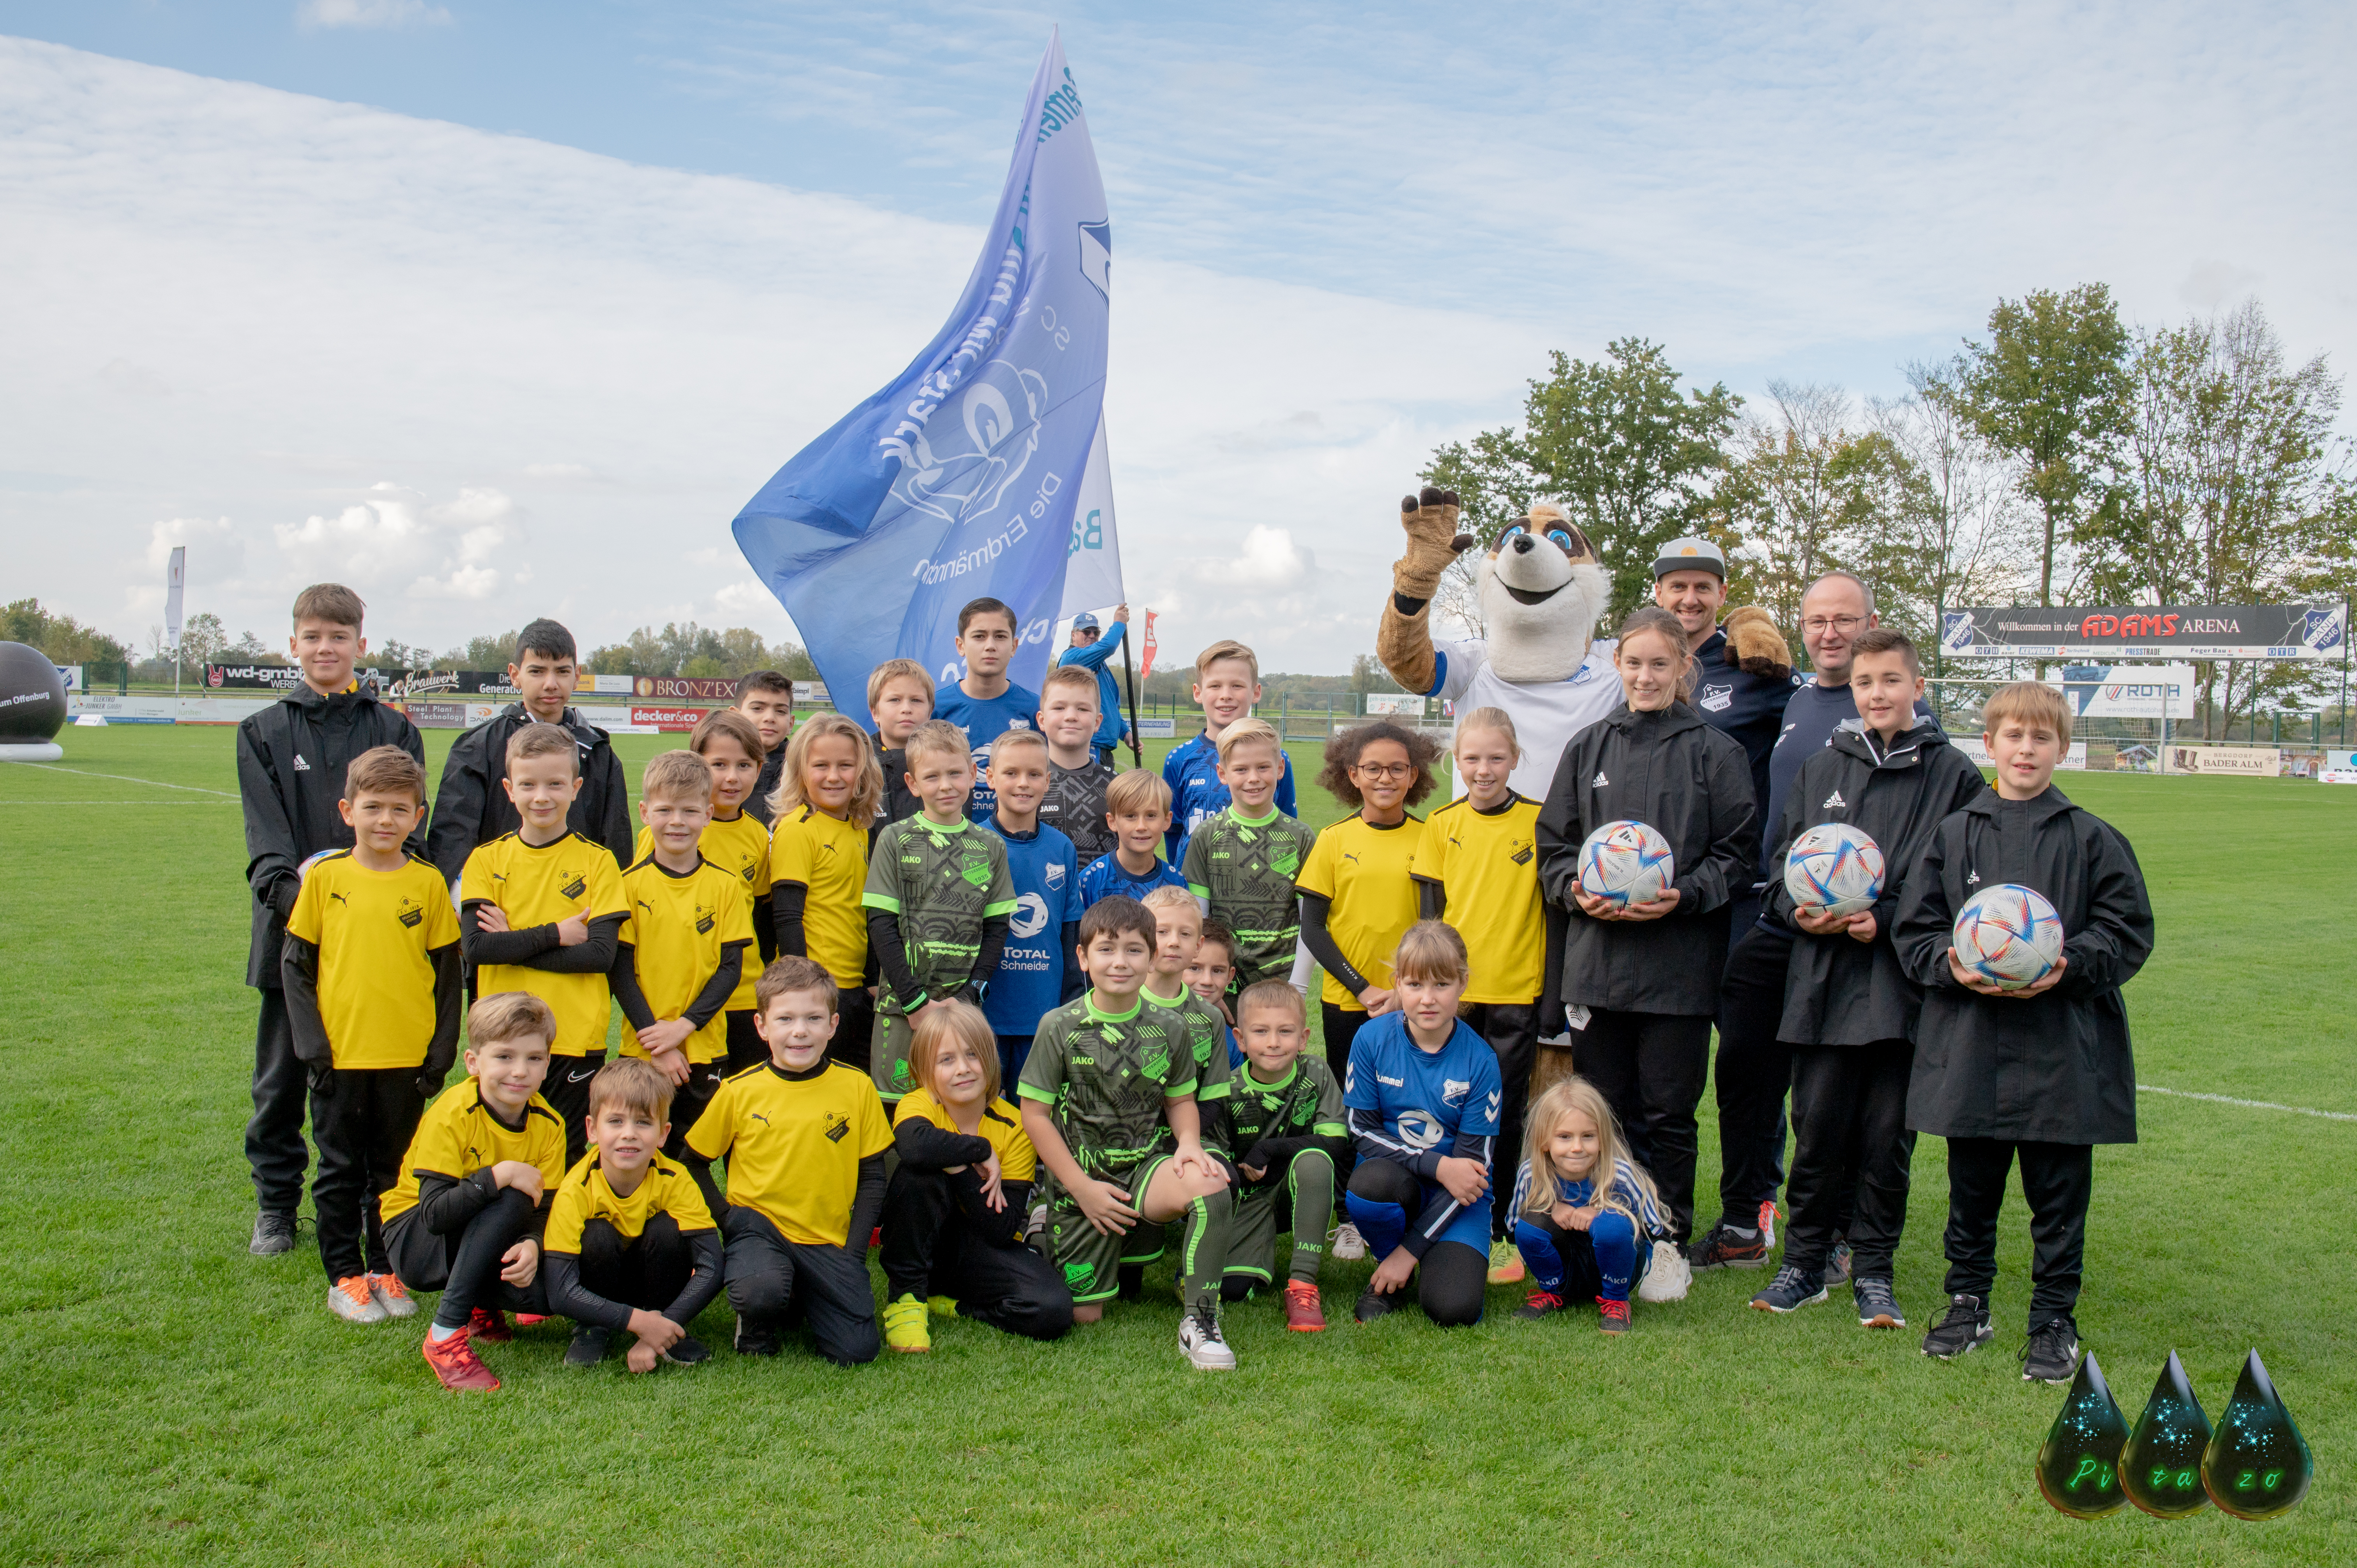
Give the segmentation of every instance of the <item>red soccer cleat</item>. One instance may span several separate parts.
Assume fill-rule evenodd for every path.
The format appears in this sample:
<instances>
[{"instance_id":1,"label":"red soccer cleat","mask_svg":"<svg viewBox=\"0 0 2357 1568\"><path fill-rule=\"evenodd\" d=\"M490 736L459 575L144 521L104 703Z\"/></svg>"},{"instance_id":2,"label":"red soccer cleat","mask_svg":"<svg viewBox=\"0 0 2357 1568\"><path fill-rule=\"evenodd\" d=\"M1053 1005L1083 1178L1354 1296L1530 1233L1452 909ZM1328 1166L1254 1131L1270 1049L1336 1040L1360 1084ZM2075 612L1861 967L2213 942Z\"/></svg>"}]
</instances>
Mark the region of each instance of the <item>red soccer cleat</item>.
<instances>
[{"instance_id":1,"label":"red soccer cleat","mask_svg":"<svg viewBox=\"0 0 2357 1568\"><path fill-rule=\"evenodd\" d=\"M512 1320L514 1326L520 1327L536 1326L547 1321L547 1316L544 1315L522 1313L517 1313Z\"/></svg>"},{"instance_id":2,"label":"red soccer cleat","mask_svg":"<svg viewBox=\"0 0 2357 1568\"><path fill-rule=\"evenodd\" d=\"M506 1343L512 1339L512 1332L500 1312L478 1307L472 1310L467 1330L470 1337L492 1343Z\"/></svg>"},{"instance_id":3,"label":"red soccer cleat","mask_svg":"<svg viewBox=\"0 0 2357 1568\"><path fill-rule=\"evenodd\" d=\"M1313 1283L1306 1281L1288 1281L1284 1290L1286 1327L1293 1332L1320 1332L1327 1326L1318 1286Z\"/></svg>"},{"instance_id":4,"label":"red soccer cleat","mask_svg":"<svg viewBox=\"0 0 2357 1568\"><path fill-rule=\"evenodd\" d=\"M429 1335L421 1347L424 1358L445 1388L457 1391L492 1391L501 1387L500 1380L482 1363L472 1348L470 1334L459 1330L437 1341Z\"/></svg>"}]
</instances>

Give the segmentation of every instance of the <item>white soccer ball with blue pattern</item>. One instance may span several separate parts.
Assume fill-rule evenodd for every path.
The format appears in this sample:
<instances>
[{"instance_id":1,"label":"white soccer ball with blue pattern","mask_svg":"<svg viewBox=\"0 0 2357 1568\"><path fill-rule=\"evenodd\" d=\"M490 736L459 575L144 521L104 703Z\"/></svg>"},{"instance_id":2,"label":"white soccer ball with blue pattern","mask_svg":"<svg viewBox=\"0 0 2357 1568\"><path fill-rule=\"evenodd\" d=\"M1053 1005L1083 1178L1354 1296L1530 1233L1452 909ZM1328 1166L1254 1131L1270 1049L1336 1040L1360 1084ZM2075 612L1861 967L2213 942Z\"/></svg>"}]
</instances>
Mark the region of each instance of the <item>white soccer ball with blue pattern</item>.
<instances>
[{"instance_id":1,"label":"white soccer ball with blue pattern","mask_svg":"<svg viewBox=\"0 0 2357 1568\"><path fill-rule=\"evenodd\" d=\"M1868 911L1883 893L1886 866L1879 846L1865 832L1845 823L1824 823L1809 829L1796 838L1788 854L1784 878L1786 890L1799 911L1846 917Z\"/></svg>"},{"instance_id":2,"label":"white soccer ball with blue pattern","mask_svg":"<svg viewBox=\"0 0 2357 1568\"><path fill-rule=\"evenodd\" d=\"M2010 990L2027 987L2049 973L2061 955L2066 937L2057 910L2042 894L2021 885L2003 884L1986 888L1966 901L1953 923L1952 940L1958 962L1968 972Z\"/></svg>"},{"instance_id":3,"label":"white soccer ball with blue pattern","mask_svg":"<svg viewBox=\"0 0 2357 1568\"><path fill-rule=\"evenodd\" d=\"M1579 890L1617 906L1652 902L1668 890L1674 879L1674 867L1670 844L1657 831L1641 822L1623 820L1604 823L1589 834L1582 845L1578 865Z\"/></svg>"}]
</instances>

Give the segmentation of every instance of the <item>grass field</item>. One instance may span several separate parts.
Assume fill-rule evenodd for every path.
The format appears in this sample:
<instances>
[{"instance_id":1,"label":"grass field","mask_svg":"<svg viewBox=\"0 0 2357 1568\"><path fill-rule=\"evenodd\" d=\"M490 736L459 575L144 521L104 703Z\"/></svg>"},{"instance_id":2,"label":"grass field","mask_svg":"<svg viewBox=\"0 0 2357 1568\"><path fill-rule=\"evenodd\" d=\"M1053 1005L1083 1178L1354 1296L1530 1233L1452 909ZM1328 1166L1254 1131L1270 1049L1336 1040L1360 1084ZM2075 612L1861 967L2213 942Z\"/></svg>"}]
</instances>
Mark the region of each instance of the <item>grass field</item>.
<instances>
[{"instance_id":1,"label":"grass field","mask_svg":"<svg viewBox=\"0 0 2357 1568\"><path fill-rule=\"evenodd\" d=\"M1328 1265L1329 1333L1289 1337L1273 1303L1229 1309L1241 1369L1224 1379L1189 1372L1173 1348L1177 1311L1164 1294L1046 1347L958 1321L937 1326L935 1353L842 1372L802 1352L630 1380L619 1368L568 1375L557 1324L489 1350L505 1391L465 1399L436 1388L408 1326L349 1326L327 1314L316 1251L248 1258L252 1197L241 1153L254 999L242 985L248 910L229 729L68 730L59 768L0 767L0 883L5 893L0 1012L23 1031L0 1101L0 1563L2200 1563L2357 1562L2357 1514L2346 1491L2357 1406L2351 1237L2357 1234L2357 1122L2144 1093L2141 1144L2099 1150L2082 1326L2132 1419L2172 1347L2214 1416L2245 1350L2258 1346L2316 1452L2319 1478L2305 1508L2283 1521L2066 1520L2037 1499L2029 1464L2061 1395L2017 1377L2029 1240L2017 1189L2004 1233L1995 1346L1952 1366L1916 1353L1938 1300L1944 1151L1924 1140L1898 1283L1913 1330L1869 1336L1835 1299L1786 1319L1743 1310L1760 1273L1703 1275L1683 1305L1637 1308L1633 1335L1606 1342L1586 1312L1532 1326L1509 1319L1520 1293L1494 1289L1481 1326L1443 1334L1411 1312L1361 1329L1346 1320L1369 1264ZM2129 993L2142 1084L2357 1115L2346 897L2357 875L2357 791L2267 781L2094 775L2062 782L2136 843L2160 918L2157 957ZM1716 1193L1716 1137L1706 1096L1702 1192ZM630 771L668 738L624 737ZM701 1328L726 1344L725 1305Z\"/></svg>"}]
</instances>

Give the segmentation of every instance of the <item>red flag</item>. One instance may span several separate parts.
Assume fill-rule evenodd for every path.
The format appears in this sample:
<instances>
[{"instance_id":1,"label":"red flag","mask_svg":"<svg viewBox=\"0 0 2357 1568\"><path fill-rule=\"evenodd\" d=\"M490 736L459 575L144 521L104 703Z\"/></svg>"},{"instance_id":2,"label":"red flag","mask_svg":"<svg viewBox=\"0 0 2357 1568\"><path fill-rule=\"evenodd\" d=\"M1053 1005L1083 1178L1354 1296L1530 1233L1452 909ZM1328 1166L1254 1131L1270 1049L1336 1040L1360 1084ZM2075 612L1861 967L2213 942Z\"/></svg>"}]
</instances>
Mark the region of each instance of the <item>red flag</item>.
<instances>
[{"instance_id":1,"label":"red flag","mask_svg":"<svg viewBox=\"0 0 2357 1568\"><path fill-rule=\"evenodd\" d=\"M1155 629L1157 613L1149 609L1146 612L1142 643L1142 660L1139 671L1139 677L1141 681L1151 675L1157 646Z\"/></svg>"}]
</instances>

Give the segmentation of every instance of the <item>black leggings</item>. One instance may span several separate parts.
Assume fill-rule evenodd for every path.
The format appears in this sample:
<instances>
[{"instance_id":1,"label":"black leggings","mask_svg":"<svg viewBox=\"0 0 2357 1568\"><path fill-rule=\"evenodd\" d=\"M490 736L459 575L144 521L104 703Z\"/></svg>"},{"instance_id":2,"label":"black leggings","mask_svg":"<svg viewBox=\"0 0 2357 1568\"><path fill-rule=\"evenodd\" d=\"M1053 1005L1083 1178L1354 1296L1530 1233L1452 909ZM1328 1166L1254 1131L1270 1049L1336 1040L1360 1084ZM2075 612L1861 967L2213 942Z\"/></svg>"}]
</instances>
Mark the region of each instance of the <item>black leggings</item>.
<instances>
[{"instance_id":1,"label":"black leggings","mask_svg":"<svg viewBox=\"0 0 2357 1568\"><path fill-rule=\"evenodd\" d=\"M1497 1056L1501 1078L1501 1103L1495 1165L1499 1170L1514 1170L1522 1157L1525 1120L1539 1029L1537 1003L1523 1004L1469 1004L1462 1010L1461 1020L1481 1036ZM1492 1240L1509 1239L1513 1233L1514 1217L1511 1211L1512 1181L1509 1179L1493 1184L1491 1230Z\"/></svg>"},{"instance_id":2,"label":"black leggings","mask_svg":"<svg viewBox=\"0 0 2357 1568\"><path fill-rule=\"evenodd\" d=\"M798 1309L821 1355L845 1367L874 1360L880 1348L874 1298L865 1262L866 1237L856 1239L856 1252L843 1247L791 1242L770 1219L747 1206L726 1206L718 1219L726 1246L726 1293L739 1317L771 1329L782 1326L793 1309Z\"/></svg>"},{"instance_id":3,"label":"black leggings","mask_svg":"<svg viewBox=\"0 0 2357 1568\"><path fill-rule=\"evenodd\" d=\"M1358 1031L1370 1021L1370 1015L1361 1009L1347 1009L1332 1003L1320 1003L1321 1025L1326 1059L1337 1084L1347 1083L1350 1049ZM1337 1154L1335 1176L1339 1189L1346 1187L1357 1160L1354 1140Z\"/></svg>"},{"instance_id":4,"label":"black leggings","mask_svg":"<svg viewBox=\"0 0 2357 1568\"><path fill-rule=\"evenodd\" d=\"M950 1296L957 1300L959 1313L1015 1335L1051 1341L1072 1325L1072 1297L1057 1268L1018 1240L1030 1184L1008 1183L1009 1208L1004 1215L985 1211L970 1181L902 1164L888 1181L882 1214L881 1262L886 1275L888 1301L905 1294Z\"/></svg>"},{"instance_id":5,"label":"black leggings","mask_svg":"<svg viewBox=\"0 0 2357 1568\"><path fill-rule=\"evenodd\" d=\"M1706 1082L1711 1017L1623 1012L1592 1008L1586 1028L1570 1031L1576 1069L1603 1094L1628 1137L1632 1155L1654 1176L1674 1241L1684 1246L1692 1231L1698 1137L1695 1112Z\"/></svg>"},{"instance_id":6,"label":"black leggings","mask_svg":"<svg viewBox=\"0 0 2357 1568\"><path fill-rule=\"evenodd\" d=\"M321 1256L330 1283L356 1273L390 1272L380 1220L380 1196L396 1185L403 1158L425 1104L417 1088L418 1067L378 1069L338 1069L311 1094L311 1123L318 1157L312 1192Z\"/></svg>"},{"instance_id":7,"label":"black leggings","mask_svg":"<svg viewBox=\"0 0 2357 1568\"><path fill-rule=\"evenodd\" d=\"M1415 1280L1419 1304L1431 1322L1442 1326L1469 1326L1480 1320L1489 1260L1487 1254L1458 1241L1436 1240L1419 1261ZM1349 1191L1369 1201L1399 1205L1404 1210L1412 1231L1425 1204L1424 1184L1405 1166L1387 1159L1372 1159L1360 1164L1350 1179Z\"/></svg>"},{"instance_id":8,"label":"black leggings","mask_svg":"<svg viewBox=\"0 0 2357 1568\"><path fill-rule=\"evenodd\" d=\"M410 1209L385 1229L385 1241L396 1276L411 1292L441 1292L433 1320L436 1326L452 1328L466 1326L475 1307L546 1314L545 1284L537 1274L530 1286L517 1287L500 1279L502 1255L530 1232L536 1205L515 1188L503 1188L457 1235L436 1235L425 1228L420 1209Z\"/></svg>"}]
</instances>

